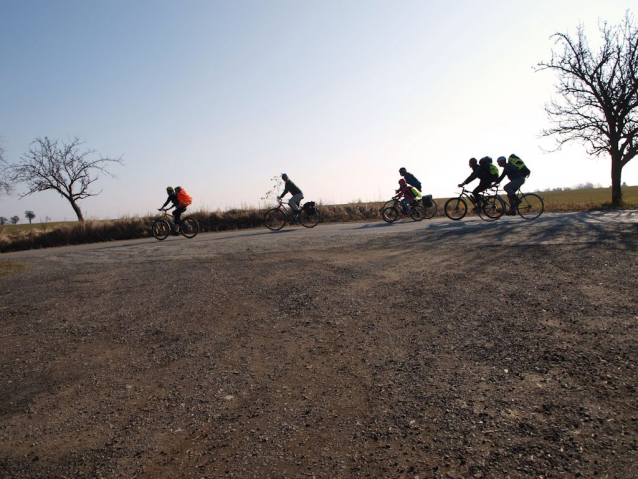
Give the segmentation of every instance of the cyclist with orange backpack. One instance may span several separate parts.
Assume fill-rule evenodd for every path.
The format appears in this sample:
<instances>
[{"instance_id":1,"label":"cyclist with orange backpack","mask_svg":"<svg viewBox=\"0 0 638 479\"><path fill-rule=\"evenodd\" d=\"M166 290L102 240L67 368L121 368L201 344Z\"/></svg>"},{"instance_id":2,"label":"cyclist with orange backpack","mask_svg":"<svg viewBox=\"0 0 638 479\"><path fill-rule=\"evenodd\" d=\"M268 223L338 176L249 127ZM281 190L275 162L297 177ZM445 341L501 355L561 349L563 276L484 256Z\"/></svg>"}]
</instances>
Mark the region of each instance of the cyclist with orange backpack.
<instances>
[{"instance_id":1,"label":"cyclist with orange backpack","mask_svg":"<svg viewBox=\"0 0 638 479\"><path fill-rule=\"evenodd\" d=\"M159 210L163 210L168 204L172 202L172 207L175 208L172 213L177 231L172 234L174 235L179 234L179 227L181 220L181 214L185 212L187 208L192 202L192 197L189 196L183 188L179 186L174 189L170 186L166 188L168 196L166 201Z\"/></svg>"}]
</instances>

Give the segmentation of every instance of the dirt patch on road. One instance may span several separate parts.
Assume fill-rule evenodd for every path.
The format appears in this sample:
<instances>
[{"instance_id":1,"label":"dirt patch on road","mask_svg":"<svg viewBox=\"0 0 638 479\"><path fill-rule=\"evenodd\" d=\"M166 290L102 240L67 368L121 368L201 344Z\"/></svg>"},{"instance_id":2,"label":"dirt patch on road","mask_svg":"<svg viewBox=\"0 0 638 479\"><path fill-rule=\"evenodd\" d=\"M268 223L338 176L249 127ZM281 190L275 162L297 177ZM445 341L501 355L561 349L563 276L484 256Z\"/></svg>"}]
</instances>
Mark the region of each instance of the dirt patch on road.
<instances>
[{"instance_id":1,"label":"dirt patch on road","mask_svg":"<svg viewBox=\"0 0 638 479\"><path fill-rule=\"evenodd\" d=\"M237 241L222 245L211 241L208 252L158 261L137 254L131 261L76 261L58 257L32 261L27 271L0 278L2 305L0 327L0 474L4 477L391 477L422 478L635 477L638 443L637 359L638 315L635 298L638 279L636 225L615 224L594 231L578 224L553 238L500 230L463 231L446 229L399 234L286 241L273 250L273 238Z\"/></svg>"}]
</instances>

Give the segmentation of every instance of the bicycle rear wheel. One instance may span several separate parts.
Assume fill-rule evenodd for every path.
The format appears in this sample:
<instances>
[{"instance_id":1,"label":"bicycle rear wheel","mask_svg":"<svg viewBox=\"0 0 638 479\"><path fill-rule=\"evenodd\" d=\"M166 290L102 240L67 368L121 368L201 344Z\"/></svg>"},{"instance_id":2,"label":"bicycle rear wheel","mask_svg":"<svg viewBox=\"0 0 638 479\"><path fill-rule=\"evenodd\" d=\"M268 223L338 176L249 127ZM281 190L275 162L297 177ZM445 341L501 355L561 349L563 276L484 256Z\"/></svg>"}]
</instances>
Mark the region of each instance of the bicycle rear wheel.
<instances>
[{"instance_id":1,"label":"bicycle rear wheel","mask_svg":"<svg viewBox=\"0 0 638 479\"><path fill-rule=\"evenodd\" d=\"M156 220L152 226L152 233L155 238L160 241L165 239L170 235L171 228L168 222L164 220Z\"/></svg>"},{"instance_id":2,"label":"bicycle rear wheel","mask_svg":"<svg viewBox=\"0 0 638 479\"><path fill-rule=\"evenodd\" d=\"M194 218L188 217L181 220L180 228L181 232L185 237L190 239L196 236L199 230L199 224Z\"/></svg>"},{"instance_id":3,"label":"bicycle rear wheel","mask_svg":"<svg viewBox=\"0 0 638 479\"><path fill-rule=\"evenodd\" d=\"M299 223L303 226L307 228L312 228L316 226L319 222L320 218L320 214L319 210L315 208L315 213L311 215L306 212L306 211L302 209L299 214L298 219Z\"/></svg>"},{"instance_id":4,"label":"bicycle rear wheel","mask_svg":"<svg viewBox=\"0 0 638 479\"><path fill-rule=\"evenodd\" d=\"M540 196L533 193L528 193L530 194L525 194L520 198L520 202L517 207L517 211L519 215L525 219L530 220L534 219L538 217L543 213L544 209L544 201Z\"/></svg>"},{"instance_id":5,"label":"bicycle rear wheel","mask_svg":"<svg viewBox=\"0 0 638 479\"><path fill-rule=\"evenodd\" d=\"M391 207L386 207L382 212L382 217L384 221L388 223L392 223L398 220L401 216L401 212L394 206L389 206Z\"/></svg>"},{"instance_id":6,"label":"bicycle rear wheel","mask_svg":"<svg viewBox=\"0 0 638 479\"><path fill-rule=\"evenodd\" d=\"M427 219L431 219L436 216L436 215L438 211L438 206L436 202L432 199L431 202L431 206L427 207L426 208L424 204L424 218Z\"/></svg>"},{"instance_id":7,"label":"bicycle rear wheel","mask_svg":"<svg viewBox=\"0 0 638 479\"><path fill-rule=\"evenodd\" d=\"M277 208L273 208L265 212L263 222L265 227L272 231L277 231L281 229L286 223L286 215L281 209Z\"/></svg>"},{"instance_id":8,"label":"bicycle rear wheel","mask_svg":"<svg viewBox=\"0 0 638 479\"><path fill-rule=\"evenodd\" d=\"M410 215L413 220L416 221L422 221L426 216L426 211L422 205L412 206L412 210Z\"/></svg>"},{"instance_id":9,"label":"bicycle rear wheel","mask_svg":"<svg viewBox=\"0 0 638 479\"><path fill-rule=\"evenodd\" d=\"M495 220L499 218L504 214L505 210L505 205L502 199L498 196L491 196L485 197L483 205L479 210L479 215L482 219L487 220Z\"/></svg>"},{"instance_id":10,"label":"bicycle rear wheel","mask_svg":"<svg viewBox=\"0 0 638 479\"><path fill-rule=\"evenodd\" d=\"M462 197L458 197L449 199L445 204L444 211L447 217L452 220L460 220L466 216L468 208L465 201Z\"/></svg>"}]
</instances>

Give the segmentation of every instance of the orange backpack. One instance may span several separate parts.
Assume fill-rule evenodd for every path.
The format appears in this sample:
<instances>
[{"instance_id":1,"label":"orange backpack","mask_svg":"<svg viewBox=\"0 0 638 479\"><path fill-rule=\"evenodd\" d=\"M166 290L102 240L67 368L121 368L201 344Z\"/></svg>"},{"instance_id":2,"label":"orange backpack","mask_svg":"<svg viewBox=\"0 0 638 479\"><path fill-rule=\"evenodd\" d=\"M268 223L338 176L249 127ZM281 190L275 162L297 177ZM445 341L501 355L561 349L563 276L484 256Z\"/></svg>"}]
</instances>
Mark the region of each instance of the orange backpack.
<instances>
[{"instance_id":1,"label":"orange backpack","mask_svg":"<svg viewBox=\"0 0 638 479\"><path fill-rule=\"evenodd\" d=\"M178 192L177 197L180 206L187 206L191 204L192 202L192 197L188 195L184 189L182 189Z\"/></svg>"}]
</instances>

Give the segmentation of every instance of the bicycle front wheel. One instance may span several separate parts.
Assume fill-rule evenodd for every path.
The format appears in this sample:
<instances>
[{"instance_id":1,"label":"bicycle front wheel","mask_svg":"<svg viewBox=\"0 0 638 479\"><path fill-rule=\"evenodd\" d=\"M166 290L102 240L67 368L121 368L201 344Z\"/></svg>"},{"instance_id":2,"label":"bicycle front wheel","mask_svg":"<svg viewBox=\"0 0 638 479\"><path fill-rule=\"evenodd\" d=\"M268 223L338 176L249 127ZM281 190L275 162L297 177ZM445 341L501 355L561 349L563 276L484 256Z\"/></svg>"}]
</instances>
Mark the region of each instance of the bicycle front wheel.
<instances>
[{"instance_id":1,"label":"bicycle front wheel","mask_svg":"<svg viewBox=\"0 0 638 479\"><path fill-rule=\"evenodd\" d=\"M468 208L467 204L463 198L457 197L448 200L444 206L444 210L447 217L452 220L460 220L466 216Z\"/></svg>"},{"instance_id":2,"label":"bicycle front wheel","mask_svg":"<svg viewBox=\"0 0 638 479\"><path fill-rule=\"evenodd\" d=\"M431 202L431 206L427 207L424 206L424 218L427 219L431 219L435 217L438 211L438 206L436 202L432 199Z\"/></svg>"},{"instance_id":3,"label":"bicycle front wheel","mask_svg":"<svg viewBox=\"0 0 638 479\"><path fill-rule=\"evenodd\" d=\"M171 228L168 222L164 220L156 220L152 226L152 233L155 238L160 241L165 239L170 235Z\"/></svg>"},{"instance_id":4,"label":"bicycle front wheel","mask_svg":"<svg viewBox=\"0 0 638 479\"><path fill-rule=\"evenodd\" d=\"M273 208L265 212L263 221L265 227L272 231L277 231L284 227L286 220L286 214L281 209L277 208Z\"/></svg>"},{"instance_id":5,"label":"bicycle front wheel","mask_svg":"<svg viewBox=\"0 0 638 479\"><path fill-rule=\"evenodd\" d=\"M542 198L538 195L531 193L525 194L520 198L520 202L517 207L517 211L519 215L525 219L530 220L534 219L538 217L543 213L544 209L544 202Z\"/></svg>"},{"instance_id":6,"label":"bicycle front wheel","mask_svg":"<svg viewBox=\"0 0 638 479\"><path fill-rule=\"evenodd\" d=\"M196 236L199 230L199 224L194 218L188 217L181 220L180 228L181 232L185 237L190 239Z\"/></svg>"},{"instance_id":7,"label":"bicycle front wheel","mask_svg":"<svg viewBox=\"0 0 638 479\"><path fill-rule=\"evenodd\" d=\"M486 197L483 205L479 212L484 213L479 215L482 219L487 220L495 220L499 218L504 214L505 210L505 205L502 199L498 196L490 196ZM483 217L484 214L487 218Z\"/></svg>"},{"instance_id":8,"label":"bicycle front wheel","mask_svg":"<svg viewBox=\"0 0 638 479\"><path fill-rule=\"evenodd\" d=\"M382 212L382 217L384 221L388 223L392 223L396 221L400 218L401 214L399 210L394 206L389 206L391 207L386 207Z\"/></svg>"},{"instance_id":9,"label":"bicycle front wheel","mask_svg":"<svg viewBox=\"0 0 638 479\"><path fill-rule=\"evenodd\" d=\"M320 215L319 210L315 208L315 212L311 215L304 210L299 213L298 220L301 225L307 228L313 228L318 224L320 219Z\"/></svg>"}]
</instances>

